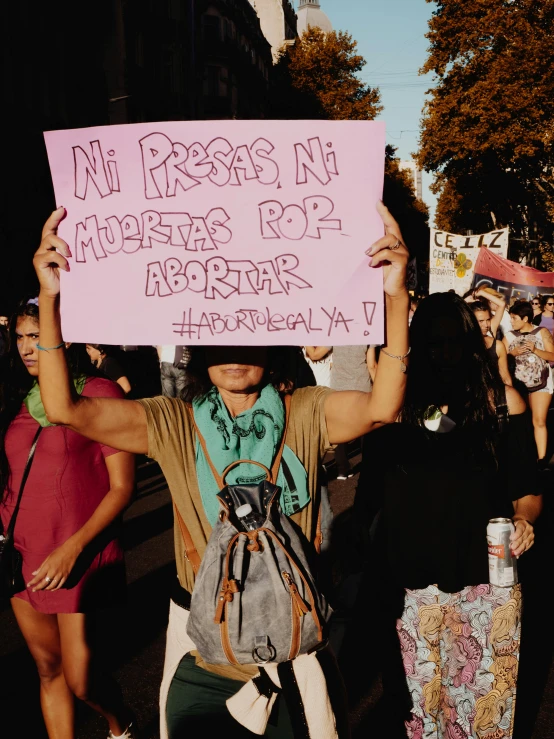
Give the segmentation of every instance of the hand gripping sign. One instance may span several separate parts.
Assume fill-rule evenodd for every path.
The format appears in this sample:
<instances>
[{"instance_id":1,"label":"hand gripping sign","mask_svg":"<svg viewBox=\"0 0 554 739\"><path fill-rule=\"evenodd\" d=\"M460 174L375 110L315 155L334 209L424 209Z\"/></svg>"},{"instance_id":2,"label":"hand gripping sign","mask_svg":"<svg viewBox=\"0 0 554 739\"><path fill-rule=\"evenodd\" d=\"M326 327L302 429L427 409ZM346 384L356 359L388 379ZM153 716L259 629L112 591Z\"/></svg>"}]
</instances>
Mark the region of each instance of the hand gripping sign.
<instances>
[{"instance_id":1,"label":"hand gripping sign","mask_svg":"<svg viewBox=\"0 0 554 739\"><path fill-rule=\"evenodd\" d=\"M369 269L364 251L384 232L374 205L382 193L384 159L384 124L380 122L318 121L201 121L134 124L47 132L45 138L57 202L68 211L58 233L71 246L70 272L62 278L62 323L64 340L114 344L328 345L381 343L383 339L383 295L381 270Z\"/></svg>"}]
</instances>

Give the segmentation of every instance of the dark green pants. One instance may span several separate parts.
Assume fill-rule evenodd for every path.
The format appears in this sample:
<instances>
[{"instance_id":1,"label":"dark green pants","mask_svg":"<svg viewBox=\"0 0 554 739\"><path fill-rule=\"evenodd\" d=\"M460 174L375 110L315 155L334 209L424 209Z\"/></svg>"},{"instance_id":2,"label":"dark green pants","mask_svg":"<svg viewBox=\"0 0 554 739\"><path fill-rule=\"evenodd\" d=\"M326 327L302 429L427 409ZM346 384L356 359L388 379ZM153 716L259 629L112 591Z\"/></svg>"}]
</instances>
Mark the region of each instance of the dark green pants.
<instances>
[{"instance_id":1,"label":"dark green pants","mask_svg":"<svg viewBox=\"0 0 554 739\"><path fill-rule=\"evenodd\" d=\"M166 711L169 739L183 739L202 735L190 733L195 729L201 730L204 736L210 736L210 730L218 733L228 739L245 739L257 736L237 723L227 711L225 701L240 690L244 683L228 679L206 671L196 666L194 658L188 654L181 660L170 686L166 707ZM292 728L284 699L279 695L264 736L274 739L293 739Z\"/></svg>"}]
</instances>

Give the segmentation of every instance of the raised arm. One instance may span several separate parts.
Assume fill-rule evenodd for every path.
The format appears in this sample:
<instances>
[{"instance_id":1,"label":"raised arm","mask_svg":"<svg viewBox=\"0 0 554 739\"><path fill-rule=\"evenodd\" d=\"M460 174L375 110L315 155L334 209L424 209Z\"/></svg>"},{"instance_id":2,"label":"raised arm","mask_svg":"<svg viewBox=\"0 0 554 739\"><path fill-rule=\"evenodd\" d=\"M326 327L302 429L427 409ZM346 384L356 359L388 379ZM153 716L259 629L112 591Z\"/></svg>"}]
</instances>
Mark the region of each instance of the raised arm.
<instances>
[{"instance_id":1,"label":"raised arm","mask_svg":"<svg viewBox=\"0 0 554 739\"><path fill-rule=\"evenodd\" d=\"M349 391L331 393L325 401L325 412L329 438L332 444L345 442L359 437L379 426L395 422L403 403L406 385L406 368L409 348L408 329L409 295L406 288L406 269L408 258L408 250L404 244L398 224L383 204L379 202L378 210L383 220L386 235L377 241L367 252L372 268L384 266L385 316L386 320L385 331L386 341L381 350L372 393Z\"/></svg>"},{"instance_id":2,"label":"raised arm","mask_svg":"<svg viewBox=\"0 0 554 739\"><path fill-rule=\"evenodd\" d=\"M475 293L476 297L482 297L489 301L495 307L495 312L491 320L491 333L495 339L506 307L506 302L503 296L495 291L482 288Z\"/></svg>"},{"instance_id":3,"label":"raised arm","mask_svg":"<svg viewBox=\"0 0 554 739\"><path fill-rule=\"evenodd\" d=\"M66 257L71 256L68 245L57 234L58 225L65 216L64 207L54 211L44 226L41 243L34 257L34 266L40 283L39 304L39 328L40 344L45 350L39 351L39 383L45 411L50 422L69 427L86 437L123 451L146 454L148 450L146 414L142 406L135 401L116 399L79 397L75 392L66 360L61 330L60 311L60 269L69 272L69 264Z\"/></svg>"}]
</instances>

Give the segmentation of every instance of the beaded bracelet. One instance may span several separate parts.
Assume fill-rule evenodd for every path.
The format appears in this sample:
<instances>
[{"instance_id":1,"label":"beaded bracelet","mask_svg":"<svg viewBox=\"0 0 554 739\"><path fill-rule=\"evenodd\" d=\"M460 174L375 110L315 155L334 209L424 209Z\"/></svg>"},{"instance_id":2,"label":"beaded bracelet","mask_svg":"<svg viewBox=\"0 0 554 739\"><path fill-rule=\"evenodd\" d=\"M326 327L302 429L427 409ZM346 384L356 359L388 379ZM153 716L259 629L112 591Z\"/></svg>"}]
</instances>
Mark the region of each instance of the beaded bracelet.
<instances>
[{"instance_id":1,"label":"beaded bracelet","mask_svg":"<svg viewBox=\"0 0 554 739\"><path fill-rule=\"evenodd\" d=\"M61 343L53 347L44 347L37 343L36 348L41 351L46 351L55 350L61 348L65 346L65 342L62 341Z\"/></svg>"}]
</instances>

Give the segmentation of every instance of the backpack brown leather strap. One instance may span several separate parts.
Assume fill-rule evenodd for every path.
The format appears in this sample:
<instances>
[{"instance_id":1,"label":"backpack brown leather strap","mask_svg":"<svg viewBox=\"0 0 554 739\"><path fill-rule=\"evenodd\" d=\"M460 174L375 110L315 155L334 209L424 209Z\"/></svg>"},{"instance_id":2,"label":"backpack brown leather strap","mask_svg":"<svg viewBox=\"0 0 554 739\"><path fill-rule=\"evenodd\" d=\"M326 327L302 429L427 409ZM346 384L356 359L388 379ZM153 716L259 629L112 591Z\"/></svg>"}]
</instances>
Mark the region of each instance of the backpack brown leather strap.
<instances>
[{"instance_id":1,"label":"backpack brown leather strap","mask_svg":"<svg viewBox=\"0 0 554 739\"><path fill-rule=\"evenodd\" d=\"M237 466L241 464L251 464L259 467L265 471L266 475L266 479L268 482L272 482L272 473L266 466L261 463L248 459L240 459L233 462L226 468L222 474L222 478L224 482L228 473Z\"/></svg>"},{"instance_id":2,"label":"backpack brown leather strap","mask_svg":"<svg viewBox=\"0 0 554 739\"><path fill-rule=\"evenodd\" d=\"M271 469L272 482L276 483L286 439L290 414L291 396L289 393L284 396L285 414L285 424L281 440L280 446Z\"/></svg>"},{"instance_id":3,"label":"backpack brown leather strap","mask_svg":"<svg viewBox=\"0 0 554 739\"><path fill-rule=\"evenodd\" d=\"M320 498L319 507L317 520L316 527L316 532L314 540L314 547L318 555L321 553L321 548L323 541L323 536L321 524L322 516L322 507L321 500Z\"/></svg>"},{"instance_id":4,"label":"backpack brown leather strap","mask_svg":"<svg viewBox=\"0 0 554 739\"><path fill-rule=\"evenodd\" d=\"M185 548L185 557L190 563L193 569L195 575L197 574L201 563L200 557L196 549L189 531L175 503L173 503L174 512L179 525Z\"/></svg>"},{"instance_id":5,"label":"backpack brown leather strap","mask_svg":"<svg viewBox=\"0 0 554 739\"><path fill-rule=\"evenodd\" d=\"M186 405L196 434L206 459L209 465L216 482L219 490L222 490L224 486L224 480L215 467L209 455L206 443L197 426L194 416L193 408L191 403L187 403Z\"/></svg>"},{"instance_id":6,"label":"backpack brown leather strap","mask_svg":"<svg viewBox=\"0 0 554 739\"><path fill-rule=\"evenodd\" d=\"M285 443L289 420L291 400L291 395L287 394L284 398L285 412L285 424L279 448L271 469L271 481L275 483L278 475ZM222 490L224 486L224 480L215 467L209 455L206 443L196 424L192 404L187 403L187 408L196 434L206 459L218 486L219 490ZM239 460L250 464L252 460ZM236 461L233 465L237 465Z\"/></svg>"}]
</instances>

